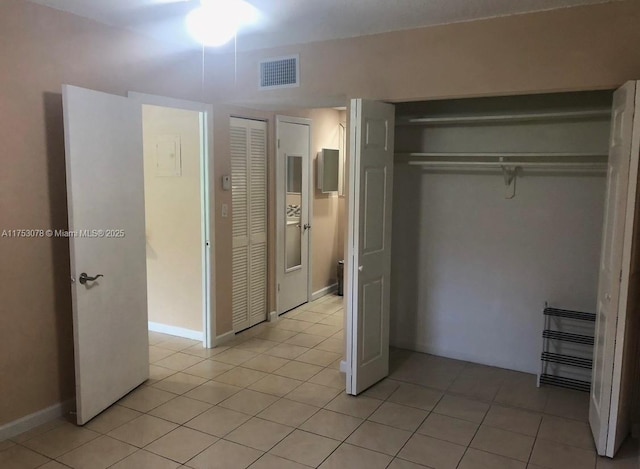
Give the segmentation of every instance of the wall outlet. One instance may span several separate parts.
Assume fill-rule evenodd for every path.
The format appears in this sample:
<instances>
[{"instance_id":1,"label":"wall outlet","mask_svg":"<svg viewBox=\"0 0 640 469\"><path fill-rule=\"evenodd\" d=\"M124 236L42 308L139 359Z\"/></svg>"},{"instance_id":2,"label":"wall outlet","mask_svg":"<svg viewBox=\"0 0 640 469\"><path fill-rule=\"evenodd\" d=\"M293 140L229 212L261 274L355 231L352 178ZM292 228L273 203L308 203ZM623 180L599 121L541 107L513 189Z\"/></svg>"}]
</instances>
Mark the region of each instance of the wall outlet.
<instances>
[{"instance_id":1,"label":"wall outlet","mask_svg":"<svg viewBox=\"0 0 640 469\"><path fill-rule=\"evenodd\" d=\"M221 217L223 218L227 218L228 216L228 204L224 203L221 206Z\"/></svg>"}]
</instances>

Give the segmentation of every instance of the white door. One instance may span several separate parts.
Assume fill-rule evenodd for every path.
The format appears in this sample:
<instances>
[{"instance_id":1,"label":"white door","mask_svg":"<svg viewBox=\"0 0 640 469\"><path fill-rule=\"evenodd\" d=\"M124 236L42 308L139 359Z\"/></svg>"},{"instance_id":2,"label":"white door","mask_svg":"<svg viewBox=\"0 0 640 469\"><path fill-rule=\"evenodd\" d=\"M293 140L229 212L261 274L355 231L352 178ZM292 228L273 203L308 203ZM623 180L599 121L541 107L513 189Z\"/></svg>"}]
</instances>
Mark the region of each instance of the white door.
<instances>
[{"instance_id":1,"label":"white door","mask_svg":"<svg viewBox=\"0 0 640 469\"><path fill-rule=\"evenodd\" d=\"M389 333L392 193L394 146L394 106L386 103L357 99L351 101L351 156L349 170L348 271L347 294L347 393L357 395L389 374Z\"/></svg>"},{"instance_id":2,"label":"white door","mask_svg":"<svg viewBox=\"0 0 640 469\"><path fill-rule=\"evenodd\" d=\"M266 320L267 316L267 138L267 127L265 122L247 119L230 118L230 129L232 180L232 223L233 241L232 264L232 302L233 330L237 332Z\"/></svg>"},{"instance_id":3,"label":"white door","mask_svg":"<svg viewBox=\"0 0 640 469\"><path fill-rule=\"evenodd\" d=\"M614 94L604 222L598 290L596 332L589 418L598 453L612 458L629 431L628 417L621 415L621 374L627 316L627 296L628 292L638 169L638 122L634 123L634 116L636 109L636 82L628 82ZM626 425L618 425L626 420Z\"/></svg>"},{"instance_id":4,"label":"white door","mask_svg":"<svg viewBox=\"0 0 640 469\"><path fill-rule=\"evenodd\" d=\"M63 96L69 229L75 235L69 237L71 269L76 385L77 423L82 425L147 379L149 371L146 280L144 190L141 106L133 100L75 87L63 85ZM93 278L100 275L97 279L84 281L84 275Z\"/></svg>"},{"instance_id":5,"label":"white door","mask_svg":"<svg viewBox=\"0 0 640 469\"><path fill-rule=\"evenodd\" d=\"M277 134L278 144L276 170L277 204L277 284L277 312L281 314L307 302L309 297L309 263L310 219L309 212L310 168L309 164L310 154L310 124L308 120L287 118L278 116L277 123Z\"/></svg>"}]
</instances>

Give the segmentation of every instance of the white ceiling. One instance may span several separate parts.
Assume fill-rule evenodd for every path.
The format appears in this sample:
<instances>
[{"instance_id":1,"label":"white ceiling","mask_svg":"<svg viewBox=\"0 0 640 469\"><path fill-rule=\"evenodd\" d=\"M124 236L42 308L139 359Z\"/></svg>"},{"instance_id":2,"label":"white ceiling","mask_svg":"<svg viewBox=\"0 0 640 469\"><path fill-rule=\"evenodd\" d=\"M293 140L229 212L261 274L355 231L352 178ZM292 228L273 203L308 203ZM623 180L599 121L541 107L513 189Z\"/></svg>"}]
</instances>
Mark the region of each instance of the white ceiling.
<instances>
[{"instance_id":1,"label":"white ceiling","mask_svg":"<svg viewBox=\"0 0 640 469\"><path fill-rule=\"evenodd\" d=\"M588 4L603 3L616 0L247 0L261 12L261 19L259 23L240 32L237 45L241 49L255 49L283 45L359 36L390 31L473 20ZM198 0L30 0L37 3L76 14L114 26L133 30L160 39L187 45L195 45L184 29L184 18L187 12L199 4Z\"/></svg>"}]
</instances>

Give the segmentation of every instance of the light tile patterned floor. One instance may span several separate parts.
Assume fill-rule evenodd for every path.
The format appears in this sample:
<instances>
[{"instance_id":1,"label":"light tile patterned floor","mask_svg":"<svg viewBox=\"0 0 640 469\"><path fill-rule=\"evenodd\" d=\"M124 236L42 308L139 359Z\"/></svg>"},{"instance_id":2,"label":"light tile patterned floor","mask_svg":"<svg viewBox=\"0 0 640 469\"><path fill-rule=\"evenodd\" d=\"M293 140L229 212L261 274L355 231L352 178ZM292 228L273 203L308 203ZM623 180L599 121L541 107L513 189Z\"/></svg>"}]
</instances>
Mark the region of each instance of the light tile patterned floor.
<instances>
[{"instance_id":1,"label":"light tile patterned floor","mask_svg":"<svg viewBox=\"0 0 640 469\"><path fill-rule=\"evenodd\" d=\"M536 389L534 376L397 349L391 351L391 375L356 399L344 393L345 376L338 371L344 345L342 298L329 296L288 313L276 323L264 323L238 335L232 344L207 351L194 341L150 332L151 379L85 426L79 428L62 418L0 444L0 468L158 469L183 467L197 469L293 469L297 468L488 469L639 469L638 442L630 439L614 462L596 457L587 421L588 395L554 388Z\"/></svg>"}]
</instances>

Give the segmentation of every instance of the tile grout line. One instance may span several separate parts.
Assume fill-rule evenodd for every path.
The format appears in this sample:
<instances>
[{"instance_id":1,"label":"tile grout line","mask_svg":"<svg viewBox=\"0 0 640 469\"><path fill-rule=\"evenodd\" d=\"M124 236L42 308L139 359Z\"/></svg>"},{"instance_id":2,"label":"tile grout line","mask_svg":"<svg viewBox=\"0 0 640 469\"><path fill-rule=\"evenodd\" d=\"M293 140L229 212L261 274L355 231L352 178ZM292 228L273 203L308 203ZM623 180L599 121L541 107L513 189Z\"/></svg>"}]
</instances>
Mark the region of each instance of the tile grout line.
<instances>
[{"instance_id":1,"label":"tile grout line","mask_svg":"<svg viewBox=\"0 0 640 469\"><path fill-rule=\"evenodd\" d=\"M398 457L402 451L406 446L409 441L416 435L419 429L433 412L437 406L444 397L444 392L443 392L439 399L435 402L433 406L427 413L420 423L398 451L389 464L390 465L395 458L403 459ZM393 403L393 401L389 401L389 399L400 387L399 385L392 393L391 392L383 402L389 402ZM424 408L420 410L425 410Z\"/></svg>"},{"instance_id":2,"label":"tile grout line","mask_svg":"<svg viewBox=\"0 0 640 469\"><path fill-rule=\"evenodd\" d=\"M139 451L146 451L143 449L152 444L159 439L169 434L177 429L181 427L188 428L187 425L188 423L208 411L219 406L224 409L226 409L225 407L221 407L220 404L231 398L244 390L248 390L268 395L277 398L277 400L263 409L255 415L251 414L247 414L244 412L239 412L248 416L250 420L254 418L271 422L273 421L257 416L262 412L281 401L284 399L291 399L287 397L289 395L306 383L317 385L329 389L337 390L338 391L337 395L328 402L324 406L318 407L314 404L315 405L311 405L317 409L307 418L302 422L295 426L290 427L294 429L277 442L267 451L263 452L263 454L253 462L250 464L253 465L258 461L264 457L264 454L272 454L268 452L270 451L282 441L290 435L297 430L310 434L320 436L331 439L339 443L337 447L327 456L323 459L320 465L324 463L337 449L341 446L345 444L350 444L346 442L352 435L360 429L365 422L374 422L369 420L374 413L385 403L388 402L394 402L389 400L398 389L398 387L392 392L383 399L382 398L379 406L378 406L353 429L344 439L340 440L322 435L317 434L312 431L304 430L301 427L307 422L315 416L322 410L340 413L338 414L350 416L352 415L338 411L335 411L325 408L338 397L344 394L344 388L338 390L338 389L332 386L326 386L325 384L313 383L312 384L311 380L318 375L326 370L329 370L333 372L337 371L335 365L335 361L333 361L327 365L318 365L314 363L309 363L298 360L298 359L302 354L291 359L287 359L282 357L277 357L287 360L287 363L284 364L272 371L267 372L262 370L256 370L248 367L244 365L248 361L258 357L263 356L273 357L273 355L269 355L269 350L284 344L294 345L297 346L296 344L289 344L287 341L292 339L302 334L309 334L307 330L315 325L322 325L330 327L334 327L338 329L335 333L329 336L318 336L318 338L322 337L322 340L314 345L313 347L304 346L303 348L308 349L304 353L314 350L319 352L332 353L338 353L328 350L324 350L316 348L330 339L341 340L335 337L335 336L339 334L344 334L344 329L339 327L332 324L324 324L320 322L326 320L339 312L341 308L338 306L335 311L331 313L321 313L316 311L304 310L299 311L298 314L302 314L306 311L312 312L321 315L321 314L325 316L323 319L317 319L319 316L316 317L317 320L314 322L308 321L301 319L297 319L294 317L288 317L284 316L284 318L294 321L301 322L305 322L311 324L307 329L296 331L291 331L284 329L280 329L285 332L294 334L283 340L274 340L267 337L260 337L268 334L270 330L279 330L275 325L266 325L260 328L255 330L255 332L250 335L246 335L232 345L226 348L220 353L224 353L228 350L235 350L248 352L252 353L256 356L241 363L235 364L228 364L231 368L221 373L216 375L212 378L205 377L199 376L198 377L206 380L205 382L183 393L177 393L169 391L166 391L160 388L155 387L155 383L156 384L164 380L167 380L178 373L183 373L190 376L197 376L186 372L186 369L208 360L213 361L219 363L226 363L221 361L217 361L215 358L218 354L208 356L204 357L200 355L196 354L191 354L185 351L194 346L195 345L189 345L186 347L179 350L176 350L162 347L162 344L170 340L164 340L154 344L150 344L150 346L158 347L163 350L171 351L172 353L170 355L150 364L162 367L162 365L157 365L157 363L167 358L174 356L179 353L191 356L200 359L198 362L182 370L175 370L167 368L169 370L174 373L170 374L172 375L167 376L161 380L158 380L150 384L146 387L149 387L173 394L173 396L170 400L160 404L142 413L142 415L147 415L164 420L173 424L177 427L165 434L157 438L142 448L139 448L126 442L125 443L136 448L136 452ZM224 384L228 384L216 380L217 377L225 373L238 369L238 368L255 371L266 374L257 380L246 385L239 386L240 389L235 392L221 401L215 404L207 401L203 401L191 397L187 397L186 394L192 390L211 382ZM298 380L302 382L294 388L290 390L284 395L276 395L268 393L264 393L261 391L257 391L248 389L256 383L270 375L273 376L281 376L288 379L294 379L287 376L280 375L276 375L275 372L279 370L286 365L292 362L320 367L321 369L315 373L311 376L303 380ZM392 464L395 459L402 459L398 457L398 456L405 447L410 440L417 434L419 429L429 417L434 414L439 414L435 410L442 400L448 395L455 397L459 397L473 401L488 403L483 400L478 399L474 396L466 395L463 393L459 394L451 390L454 383L461 377L465 370L473 366L473 364L465 363L463 367L461 367L455 378L452 379L444 390L440 389L433 388L429 386L422 384L417 383L410 381L406 381L401 378L388 378L401 384L408 384L419 387L423 389L427 389L436 391L442 394L441 395L433 406L430 411L427 412L425 416L417 426L416 429L411 432L411 434L397 452L393 455L391 455L357 445L354 446L368 450L373 451L379 454L384 454L391 457L389 464ZM176 400L178 396L184 397L188 399L192 399L196 401L205 403L210 406L209 408L200 412L196 415L191 417L190 419L183 423L176 423L161 417L157 417L150 414L152 412L156 409L164 405ZM494 405L521 411L527 412L531 412L528 408L524 407L517 406L509 403L504 403L496 401L499 396L500 391L508 384L508 380L505 378L501 380L500 385L494 395L490 402L488 402L489 408L485 413L475 432L468 445L466 445L465 449L459 462L457 466L459 467L468 451L473 441L476 437L478 433L483 426L487 426L493 428L498 428L500 427L494 427L490 425L485 425L486 420L489 413ZM551 395L546 393L545 398L545 403L542 411L534 413L541 416L540 421L537 428L536 435L533 439L533 443L531 448L527 462L530 465L535 446L538 441L540 433L542 426L543 420L545 416L562 418L568 420L583 422L580 420L569 417L557 416L553 414L547 414L547 409ZM263 350L258 351L254 348L250 347L242 347L241 345L245 343L254 339L276 343L276 345ZM218 437L215 435L211 435L205 432L200 432L209 435L217 439L215 442L208 446L199 453L193 456L188 460L190 460L197 456L221 440L229 441L231 440L226 440L226 436L236 430L234 429L224 434L226 435L222 437ZM60 457L70 452L80 448L94 441L102 436L107 436L110 438L107 434L108 433L96 432L97 436L83 444L66 452L59 456ZM383 423L375 422L374 423L390 428L397 429L397 427ZM31 449L17 442L13 442L13 443L39 454L38 452ZM40 434L43 435L52 431L58 427L54 427ZM247 448L251 448L251 447L240 443L232 442L234 443ZM121 425L109 431L112 431L125 425L130 422L126 422ZM122 405L122 407L133 410L138 411L138 410L131 407L127 407L126 405ZM34 436L25 441L25 442L30 440L39 436L40 435L34 435ZM55 458L51 458L45 455L42 455L51 460L56 460ZM409 351L409 354L418 353L418 352ZM307 402L300 402L303 404L308 405ZM236 429L242 426L244 424L240 424ZM512 433L520 435L517 431ZM566 445L573 448L575 447L572 445ZM118 441L123 441L115 438L114 439ZM260 342L256 342L259 347ZM500 428L502 430L508 431L508 430ZM199 431L200 430L191 429L195 431ZM490 454L498 454L494 453L488 452ZM440 438L435 437L436 440ZM446 440L439 440L442 441L448 441ZM407 406L411 408L413 406ZM531 436L530 434L525 436ZM583 449L578 447L576 448ZM113 464L117 464L117 462Z\"/></svg>"}]
</instances>

